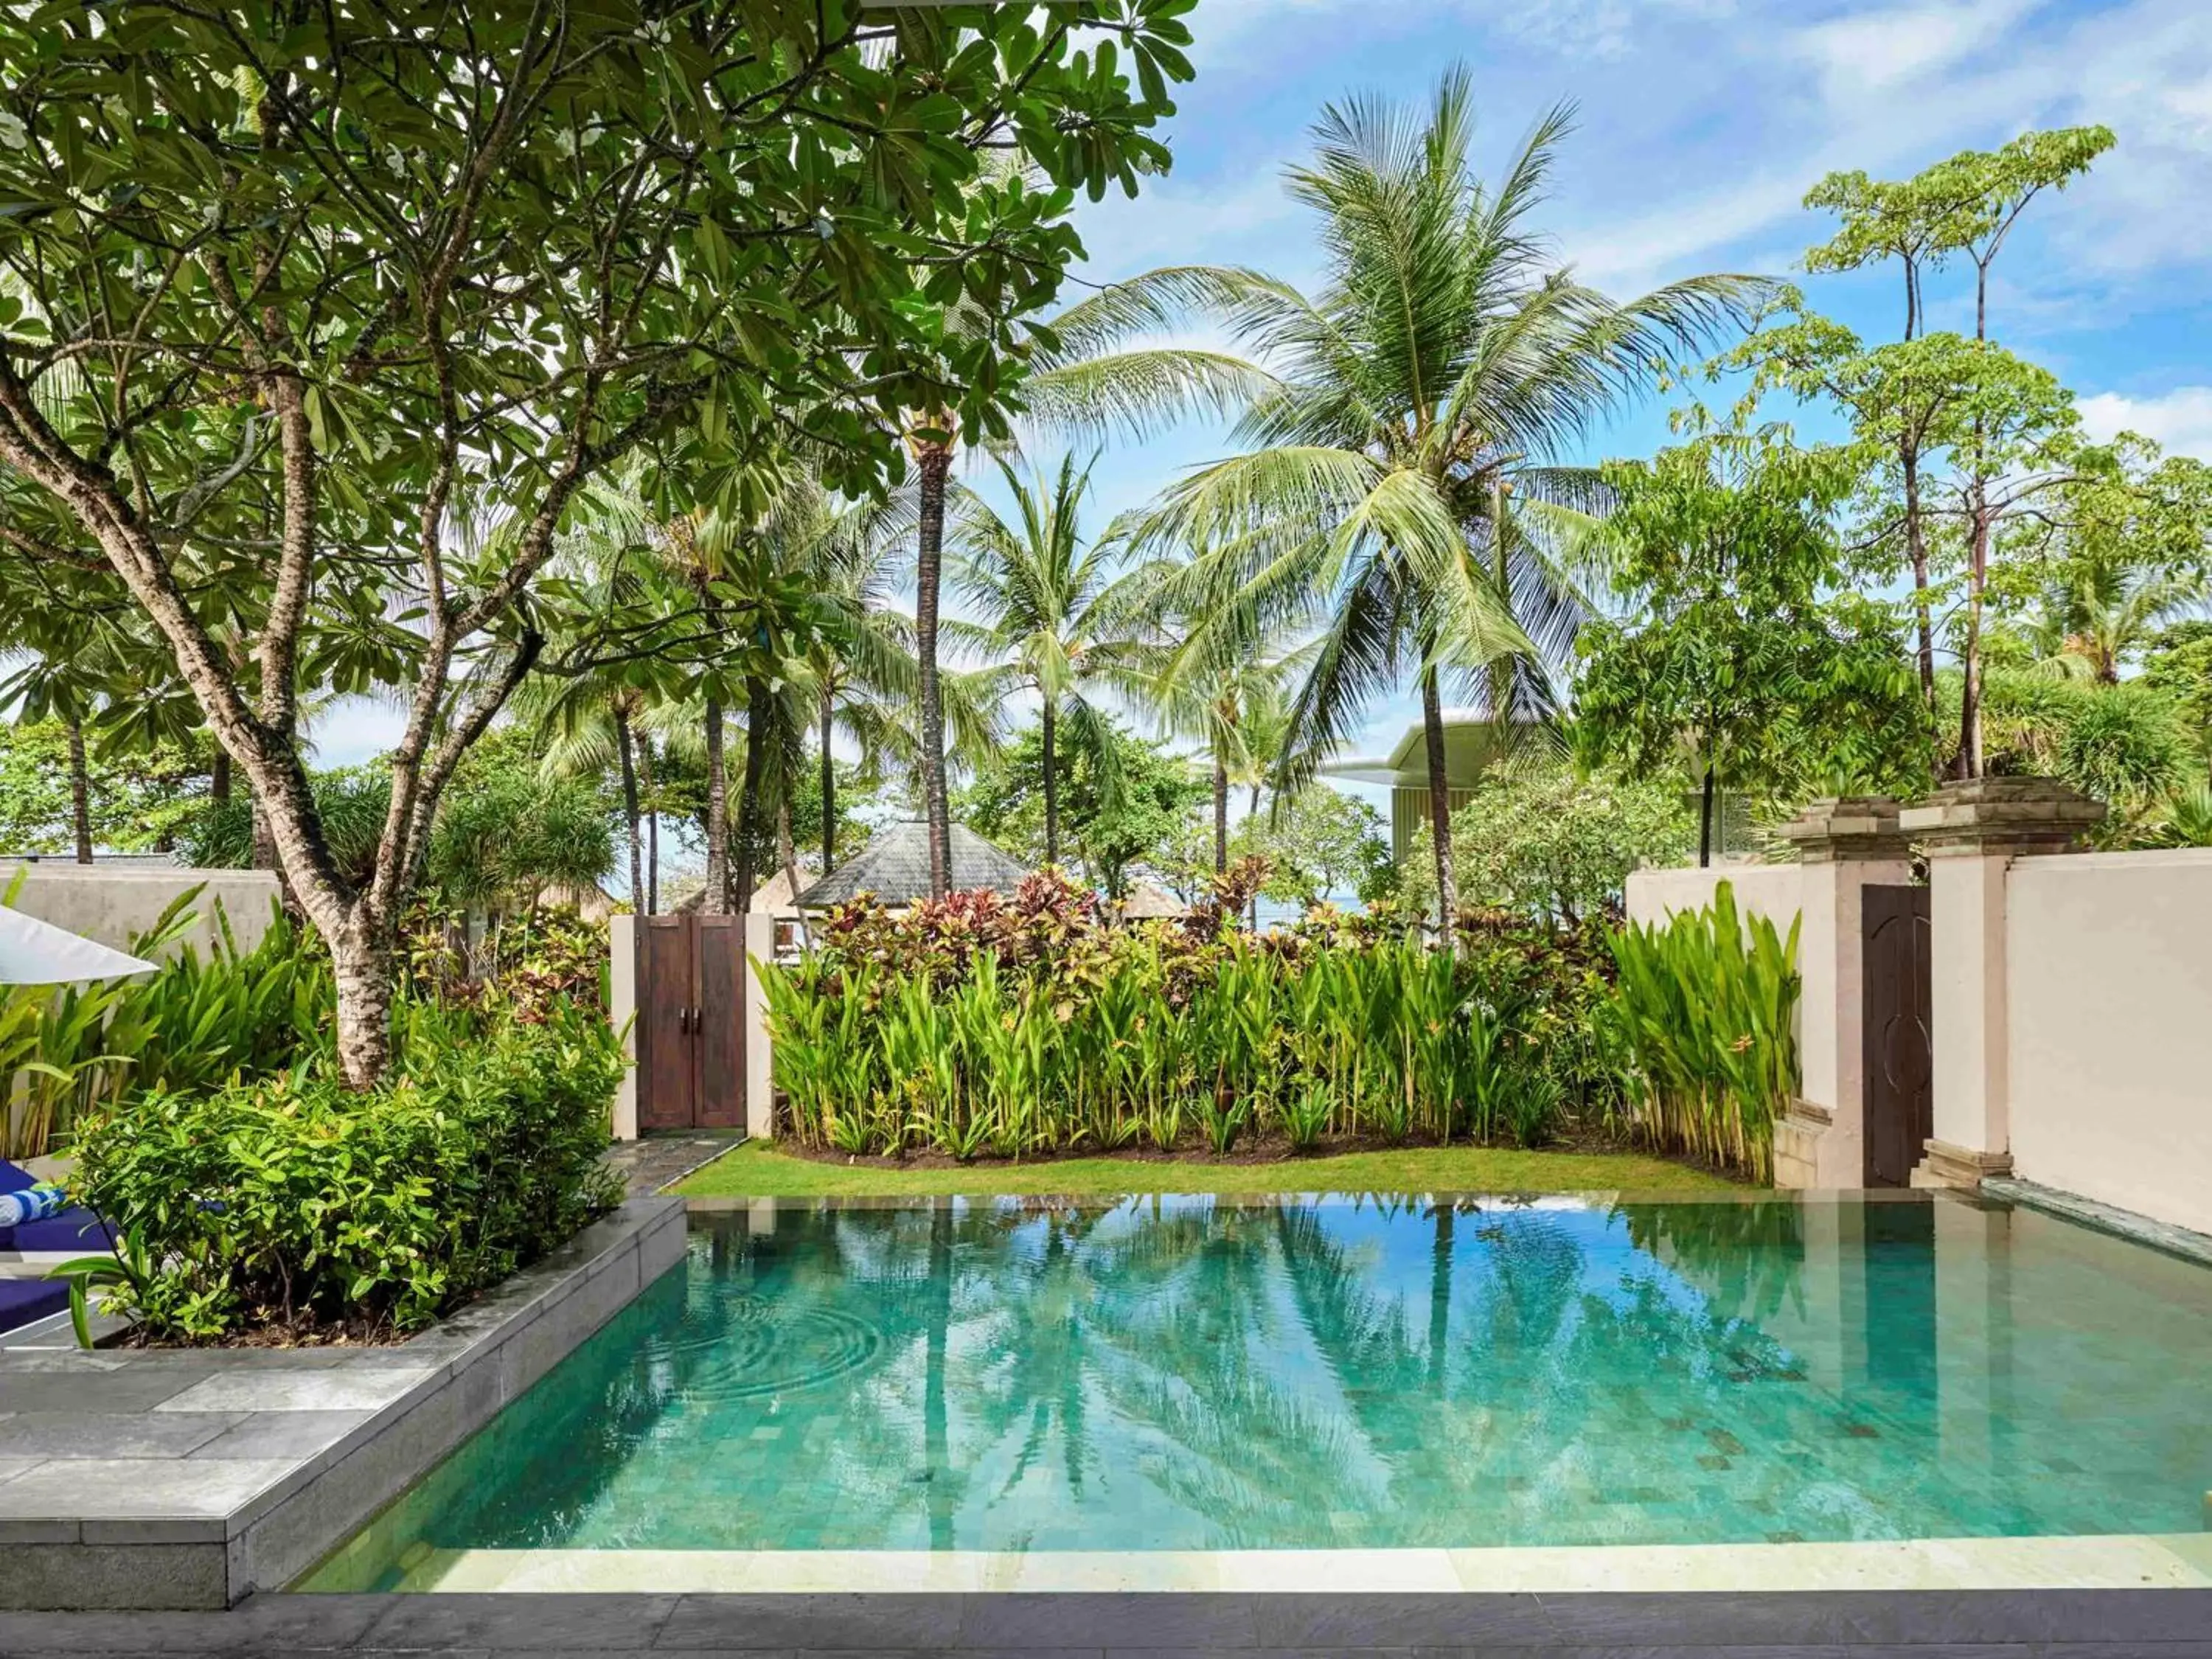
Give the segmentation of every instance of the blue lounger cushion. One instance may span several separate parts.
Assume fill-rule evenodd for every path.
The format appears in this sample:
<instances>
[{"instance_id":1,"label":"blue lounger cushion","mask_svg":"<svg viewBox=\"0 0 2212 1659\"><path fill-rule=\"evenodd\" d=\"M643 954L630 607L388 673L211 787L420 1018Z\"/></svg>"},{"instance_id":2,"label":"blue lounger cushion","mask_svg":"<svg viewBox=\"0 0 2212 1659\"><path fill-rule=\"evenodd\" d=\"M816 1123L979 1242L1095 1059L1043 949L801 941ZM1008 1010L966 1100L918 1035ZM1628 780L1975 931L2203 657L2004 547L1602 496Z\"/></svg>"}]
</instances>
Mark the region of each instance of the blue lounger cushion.
<instances>
[{"instance_id":1,"label":"blue lounger cushion","mask_svg":"<svg viewBox=\"0 0 2212 1659\"><path fill-rule=\"evenodd\" d=\"M0 1331L12 1330L64 1310L68 1304L68 1285L64 1281L43 1279L0 1278Z\"/></svg>"},{"instance_id":2,"label":"blue lounger cushion","mask_svg":"<svg viewBox=\"0 0 2212 1659\"><path fill-rule=\"evenodd\" d=\"M82 1206L72 1206L48 1218L20 1224L13 1229L14 1243L9 1248L25 1252L80 1251L85 1253L105 1252L112 1248L112 1239L97 1214Z\"/></svg>"}]
</instances>

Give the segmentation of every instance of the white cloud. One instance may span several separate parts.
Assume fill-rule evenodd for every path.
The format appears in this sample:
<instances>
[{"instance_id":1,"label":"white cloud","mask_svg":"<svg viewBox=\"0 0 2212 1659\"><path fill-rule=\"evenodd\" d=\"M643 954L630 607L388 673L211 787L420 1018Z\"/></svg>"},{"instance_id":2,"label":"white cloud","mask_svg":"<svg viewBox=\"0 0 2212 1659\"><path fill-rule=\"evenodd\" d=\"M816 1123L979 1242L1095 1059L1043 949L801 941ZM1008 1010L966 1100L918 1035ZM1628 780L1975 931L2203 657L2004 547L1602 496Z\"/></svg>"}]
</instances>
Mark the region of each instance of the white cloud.
<instances>
[{"instance_id":1,"label":"white cloud","mask_svg":"<svg viewBox=\"0 0 2212 1659\"><path fill-rule=\"evenodd\" d=\"M2082 398L2077 405L2085 425L2093 435L2102 441L2126 429L2153 439L2166 449L2212 460L2212 386L2192 385L2142 398L2109 392Z\"/></svg>"},{"instance_id":2,"label":"white cloud","mask_svg":"<svg viewBox=\"0 0 2212 1659\"><path fill-rule=\"evenodd\" d=\"M1804 28L1790 43L1790 49L1816 64L1830 102L1855 101L1869 90L1885 90L1929 78L2002 40L2004 31L2018 23L2040 0L1977 0L1977 3L1951 3L1896 8L1844 16Z\"/></svg>"}]
</instances>

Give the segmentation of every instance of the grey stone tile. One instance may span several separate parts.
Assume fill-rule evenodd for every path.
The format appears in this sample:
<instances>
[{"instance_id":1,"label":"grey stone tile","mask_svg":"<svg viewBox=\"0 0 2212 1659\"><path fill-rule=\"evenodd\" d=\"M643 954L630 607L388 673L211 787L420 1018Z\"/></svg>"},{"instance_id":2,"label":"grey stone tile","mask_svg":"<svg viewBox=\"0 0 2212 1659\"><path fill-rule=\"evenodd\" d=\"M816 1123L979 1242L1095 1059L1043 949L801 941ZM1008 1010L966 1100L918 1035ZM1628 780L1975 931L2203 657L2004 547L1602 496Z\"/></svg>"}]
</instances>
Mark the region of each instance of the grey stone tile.
<instances>
[{"instance_id":1,"label":"grey stone tile","mask_svg":"<svg viewBox=\"0 0 2212 1659\"><path fill-rule=\"evenodd\" d=\"M151 1364L117 1370L70 1368L20 1373L13 1370L0 1374L0 1388L15 1413L69 1412L118 1413L152 1410L194 1385L200 1374L167 1365Z\"/></svg>"},{"instance_id":2,"label":"grey stone tile","mask_svg":"<svg viewBox=\"0 0 2212 1659\"><path fill-rule=\"evenodd\" d=\"M393 1403L435 1373L434 1368L392 1364L389 1366L347 1366L323 1370L273 1371L209 1376L161 1405L161 1409L173 1411L256 1412L374 1410Z\"/></svg>"},{"instance_id":3,"label":"grey stone tile","mask_svg":"<svg viewBox=\"0 0 2212 1659\"><path fill-rule=\"evenodd\" d=\"M0 1462L7 1455L54 1459L181 1457L206 1444L240 1420L238 1414L154 1411L133 1413L24 1412L0 1420Z\"/></svg>"},{"instance_id":4,"label":"grey stone tile","mask_svg":"<svg viewBox=\"0 0 2212 1659\"><path fill-rule=\"evenodd\" d=\"M1105 1593L1056 1595L982 1594L966 1596L960 1637L963 1647L1035 1648L1062 1645L1110 1647L1253 1648L1261 1642L1254 1595L1237 1594Z\"/></svg>"},{"instance_id":5,"label":"grey stone tile","mask_svg":"<svg viewBox=\"0 0 2212 1659\"><path fill-rule=\"evenodd\" d=\"M669 1650L725 1650L947 1649L963 1645L963 1597L957 1595L695 1595L683 1596L658 1635L656 1647Z\"/></svg>"},{"instance_id":6,"label":"grey stone tile","mask_svg":"<svg viewBox=\"0 0 2212 1659\"><path fill-rule=\"evenodd\" d=\"M234 1417L232 1425L189 1454L191 1457L312 1458L329 1450L375 1413L366 1409L345 1411L312 1411L253 1412Z\"/></svg>"},{"instance_id":7,"label":"grey stone tile","mask_svg":"<svg viewBox=\"0 0 2212 1659\"><path fill-rule=\"evenodd\" d=\"M219 1542L194 1545L13 1545L4 1552L5 1571L0 1571L0 1609L35 1608L64 1604L85 1608L220 1608L224 1605L228 1579L224 1552ZM0 1638L0 1653L11 1652L13 1644Z\"/></svg>"},{"instance_id":8,"label":"grey stone tile","mask_svg":"<svg viewBox=\"0 0 2212 1659\"><path fill-rule=\"evenodd\" d=\"M221 1519L293 1468L288 1460L203 1460L121 1458L55 1460L21 1475L9 1484L7 1506L16 1516L28 1518L44 1514L83 1520L141 1520L170 1517L189 1522Z\"/></svg>"},{"instance_id":9,"label":"grey stone tile","mask_svg":"<svg viewBox=\"0 0 2212 1659\"><path fill-rule=\"evenodd\" d=\"M1499 1593L1285 1595L1254 1597L1259 1644L1278 1648L1380 1647L1451 1647L1482 1644L1540 1643L1556 1639L1558 1633L1545 1601L1530 1595Z\"/></svg>"},{"instance_id":10,"label":"grey stone tile","mask_svg":"<svg viewBox=\"0 0 2212 1659\"><path fill-rule=\"evenodd\" d=\"M37 1466L43 1459L38 1456L24 1455L0 1456L0 1485L3 1485L8 1481Z\"/></svg>"},{"instance_id":11,"label":"grey stone tile","mask_svg":"<svg viewBox=\"0 0 2212 1659\"><path fill-rule=\"evenodd\" d=\"M392 1597L390 1608L373 1624L361 1642L363 1647L483 1647L493 1649L641 1650L650 1647L678 1602L675 1595L432 1595Z\"/></svg>"},{"instance_id":12,"label":"grey stone tile","mask_svg":"<svg viewBox=\"0 0 2212 1659\"><path fill-rule=\"evenodd\" d=\"M218 1652L258 1655L350 1649L386 1608L386 1597L256 1596L227 1612L50 1613L0 1616L0 1652L12 1653L17 1646L71 1653L157 1652L163 1653Z\"/></svg>"}]
</instances>

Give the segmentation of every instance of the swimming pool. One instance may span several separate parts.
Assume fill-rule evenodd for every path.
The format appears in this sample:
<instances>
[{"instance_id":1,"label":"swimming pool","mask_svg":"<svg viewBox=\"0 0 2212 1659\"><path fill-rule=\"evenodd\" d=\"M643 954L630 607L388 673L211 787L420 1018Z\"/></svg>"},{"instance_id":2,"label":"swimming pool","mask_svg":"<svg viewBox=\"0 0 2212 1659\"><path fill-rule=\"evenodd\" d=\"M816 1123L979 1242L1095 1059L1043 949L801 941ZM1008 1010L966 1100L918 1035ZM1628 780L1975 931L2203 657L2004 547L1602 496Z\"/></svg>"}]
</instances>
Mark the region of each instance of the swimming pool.
<instances>
[{"instance_id":1,"label":"swimming pool","mask_svg":"<svg viewBox=\"0 0 2212 1659\"><path fill-rule=\"evenodd\" d=\"M451 1588L455 1562L567 1552L884 1552L954 1553L1462 1550L2201 1534L2212 1477L2212 1271L2023 1208L1903 1194L1677 1202L1338 1195L1247 1203L1206 1198L773 1206L695 1218L689 1257L309 1578L307 1589Z\"/></svg>"}]
</instances>

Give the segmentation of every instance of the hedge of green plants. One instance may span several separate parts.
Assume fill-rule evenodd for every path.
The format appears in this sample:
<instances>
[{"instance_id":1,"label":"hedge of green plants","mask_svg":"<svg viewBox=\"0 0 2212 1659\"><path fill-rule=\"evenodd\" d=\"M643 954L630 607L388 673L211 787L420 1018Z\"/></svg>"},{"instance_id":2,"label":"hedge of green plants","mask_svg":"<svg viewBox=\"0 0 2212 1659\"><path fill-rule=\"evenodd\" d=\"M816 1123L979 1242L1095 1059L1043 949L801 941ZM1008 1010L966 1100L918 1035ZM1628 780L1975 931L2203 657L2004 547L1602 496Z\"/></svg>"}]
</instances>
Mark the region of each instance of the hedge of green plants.
<instances>
[{"instance_id":1,"label":"hedge of green plants","mask_svg":"<svg viewBox=\"0 0 2212 1659\"><path fill-rule=\"evenodd\" d=\"M1616 1006L1619 1028L1638 1080L1626 1116L1639 1138L1661 1149L1684 1152L1770 1181L1773 1127L1800 1085L1793 1018L1801 988L1796 963L1799 923L1794 919L1785 937L1766 918L1741 915L1731 884L1723 880L1710 907L1675 915L1664 924L1628 925L1611 936L1619 978Z\"/></svg>"},{"instance_id":2,"label":"hedge of green plants","mask_svg":"<svg viewBox=\"0 0 2212 1659\"><path fill-rule=\"evenodd\" d=\"M120 1237L116 1257L91 1266L85 1279L154 1342L202 1342L247 1338L374 1340L418 1328L559 1243L620 1197L618 1181L602 1166L611 1101L625 1063L619 1040L595 1005L560 997L545 1005L489 1000L474 1007L411 1001L400 1009L397 1064L390 1080L369 1095L346 1092L325 1060L206 1088L155 1090L89 1116L74 1139L73 1194L106 1219Z\"/></svg>"},{"instance_id":3,"label":"hedge of green plants","mask_svg":"<svg viewBox=\"0 0 2212 1659\"><path fill-rule=\"evenodd\" d=\"M1503 927L1474 928L1458 952L1441 951L1386 913L1356 919L1321 911L1298 928L1254 937L1235 923L1264 869L1252 860L1187 919L1127 927L1105 926L1091 897L1049 874L1030 878L1014 896L961 895L895 916L864 902L832 915L806 958L768 975L769 1018L787 1132L802 1144L856 1154L1013 1158L1134 1147L1228 1153L1258 1139L1293 1152L1347 1141L1474 1140L1534 1145L1552 1136L1570 1106L1610 1113L1621 1087L1617 1065L1591 1030L1607 989L1589 941Z\"/></svg>"}]
</instances>

